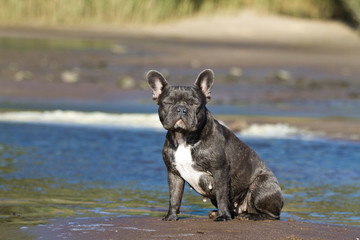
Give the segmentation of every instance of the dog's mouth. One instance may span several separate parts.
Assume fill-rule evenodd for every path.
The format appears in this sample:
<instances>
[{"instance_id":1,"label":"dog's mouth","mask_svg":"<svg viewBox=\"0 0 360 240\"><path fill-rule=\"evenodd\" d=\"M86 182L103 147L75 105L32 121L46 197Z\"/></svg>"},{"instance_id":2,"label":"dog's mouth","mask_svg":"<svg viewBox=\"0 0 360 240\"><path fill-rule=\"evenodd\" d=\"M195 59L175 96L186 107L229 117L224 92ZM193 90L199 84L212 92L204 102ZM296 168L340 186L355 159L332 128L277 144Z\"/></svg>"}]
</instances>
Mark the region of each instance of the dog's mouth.
<instances>
[{"instance_id":1,"label":"dog's mouth","mask_svg":"<svg viewBox=\"0 0 360 240\"><path fill-rule=\"evenodd\" d=\"M177 129L187 129L187 127L185 123L181 117L179 120L178 119L174 125L174 128Z\"/></svg>"},{"instance_id":2,"label":"dog's mouth","mask_svg":"<svg viewBox=\"0 0 360 240\"><path fill-rule=\"evenodd\" d=\"M164 128L167 130L184 131L194 131L196 126L196 120L194 119L190 119L186 117L183 117L179 116L174 119L171 120L166 118L161 120L162 123Z\"/></svg>"}]
</instances>

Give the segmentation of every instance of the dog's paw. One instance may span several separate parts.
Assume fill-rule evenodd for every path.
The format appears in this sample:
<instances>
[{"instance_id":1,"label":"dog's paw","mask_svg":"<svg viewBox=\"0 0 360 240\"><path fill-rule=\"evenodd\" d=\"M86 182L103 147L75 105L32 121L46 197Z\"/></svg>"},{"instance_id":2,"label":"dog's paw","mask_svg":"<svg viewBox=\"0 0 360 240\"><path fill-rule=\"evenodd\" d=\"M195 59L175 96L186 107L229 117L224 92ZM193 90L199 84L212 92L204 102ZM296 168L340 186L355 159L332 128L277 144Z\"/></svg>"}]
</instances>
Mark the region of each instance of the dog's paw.
<instances>
[{"instance_id":1,"label":"dog's paw","mask_svg":"<svg viewBox=\"0 0 360 240\"><path fill-rule=\"evenodd\" d=\"M215 219L217 216L217 210L211 210L213 211L209 211L208 215L209 219Z\"/></svg>"},{"instance_id":2,"label":"dog's paw","mask_svg":"<svg viewBox=\"0 0 360 240\"><path fill-rule=\"evenodd\" d=\"M225 221L231 221L232 220L231 216L223 215L216 217L214 221L216 222Z\"/></svg>"},{"instance_id":3,"label":"dog's paw","mask_svg":"<svg viewBox=\"0 0 360 240\"><path fill-rule=\"evenodd\" d=\"M179 218L175 215L167 215L163 217L162 220L165 221L177 221L178 219Z\"/></svg>"}]
</instances>

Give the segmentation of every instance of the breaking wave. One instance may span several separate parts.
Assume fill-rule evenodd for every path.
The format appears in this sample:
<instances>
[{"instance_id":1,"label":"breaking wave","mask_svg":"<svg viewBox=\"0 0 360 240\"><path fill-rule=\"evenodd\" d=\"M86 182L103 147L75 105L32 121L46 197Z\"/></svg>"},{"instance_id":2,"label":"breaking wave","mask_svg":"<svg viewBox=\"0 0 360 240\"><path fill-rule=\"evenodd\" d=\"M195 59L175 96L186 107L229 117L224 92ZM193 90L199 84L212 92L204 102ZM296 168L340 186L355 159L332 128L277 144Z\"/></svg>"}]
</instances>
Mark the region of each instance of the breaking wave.
<instances>
[{"instance_id":1,"label":"breaking wave","mask_svg":"<svg viewBox=\"0 0 360 240\"><path fill-rule=\"evenodd\" d=\"M44 112L36 111L8 112L0 113L0 121L11 122L33 123L56 124L78 125L87 126L110 127L119 127L142 128L148 128L163 129L157 114L121 114L97 112L88 112L70 111L56 110L54 111L42 111Z\"/></svg>"},{"instance_id":2,"label":"breaking wave","mask_svg":"<svg viewBox=\"0 0 360 240\"><path fill-rule=\"evenodd\" d=\"M52 124L88 126L96 127L125 128L140 128L163 129L157 114L122 114L98 112L86 112L74 111L56 110L54 111L30 111L8 112L4 112L0 113L0 121L7 122L33 123ZM294 138L311 139L315 137L313 133L290 126L286 124L279 123L275 124L253 124L243 130L238 134L242 137L265 138Z\"/></svg>"},{"instance_id":3,"label":"breaking wave","mask_svg":"<svg viewBox=\"0 0 360 240\"><path fill-rule=\"evenodd\" d=\"M287 125L289 124L278 123L276 124L253 124L243 130L238 134L243 137L266 138L295 138L300 139L298 138L307 139L311 139L315 138L315 137L314 133L294 127Z\"/></svg>"}]
</instances>

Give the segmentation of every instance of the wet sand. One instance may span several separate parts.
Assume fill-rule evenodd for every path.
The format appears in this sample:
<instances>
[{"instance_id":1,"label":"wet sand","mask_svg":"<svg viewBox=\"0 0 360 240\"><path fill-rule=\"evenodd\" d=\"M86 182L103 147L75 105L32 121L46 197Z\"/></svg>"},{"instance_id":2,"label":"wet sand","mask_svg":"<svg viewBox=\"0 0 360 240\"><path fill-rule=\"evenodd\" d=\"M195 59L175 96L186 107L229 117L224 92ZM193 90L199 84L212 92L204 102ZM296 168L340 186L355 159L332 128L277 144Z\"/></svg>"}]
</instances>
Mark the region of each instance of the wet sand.
<instances>
[{"instance_id":1,"label":"wet sand","mask_svg":"<svg viewBox=\"0 0 360 240\"><path fill-rule=\"evenodd\" d=\"M16 99L22 101L40 100L101 101L105 102L135 100L148 101L148 89L143 77L147 70L156 69L163 72L173 84L192 84L198 73L205 68L212 68L215 72L216 80L213 92L213 101L229 103L254 103L265 102L274 103L291 101L348 100L360 100L360 70L360 37L345 26L337 22L316 21L260 16L247 14L231 18L198 18L169 24L130 29L62 29L19 27L0 27L0 38L9 39L5 42L1 42L0 65L0 100L9 101ZM97 42L86 49L77 40ZM46 42L31 42L37 39L55 41L47 48ZM25 49L19 39L30 41ZM74 81L70 83L64 75L74 76ZM68 41L68 45L62 45L60 41ZM222 89L217 86L226 84ZM232 27L232 31L227 30Z\"/></svg>"},{"instance_id":2,"label":"wet sand","mask_svg":"<svg viewBox=\"0 0 360 240\"><path fill-rule=\"evenodd\" d=\"M217 222L204 218L185 218L175 222L165 222L156 217L124 217L120 218L101 218L79 219L59 219L51 221L47 224L25 230L40 239L73 239L79 240L84 239L88 240L95 239L244 239L248 240L269 239L297 240L304 239L322 239L326 240L351 239L356 240L360 235L360 228L356 227L340 226L289 221L243 221L235 220L228 222Z\"/></svg>"}]
</instances>

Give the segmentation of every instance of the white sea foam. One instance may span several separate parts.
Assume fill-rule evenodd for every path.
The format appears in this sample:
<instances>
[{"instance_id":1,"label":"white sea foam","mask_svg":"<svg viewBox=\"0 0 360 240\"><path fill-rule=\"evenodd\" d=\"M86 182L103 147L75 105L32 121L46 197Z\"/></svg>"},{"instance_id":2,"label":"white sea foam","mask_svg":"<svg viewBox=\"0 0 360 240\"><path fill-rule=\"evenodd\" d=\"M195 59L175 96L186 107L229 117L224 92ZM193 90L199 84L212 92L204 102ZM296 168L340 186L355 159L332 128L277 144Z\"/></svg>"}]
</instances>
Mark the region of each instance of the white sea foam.
<instances>
[{"instance_id":1,"label":"white sea foam","mask_svg":"<svg viewBox=\"0 0 360 240\"><path fill-rule=\"evenodd\" d=\"M4 112L0 113L0 121L12 122L33 123L56 124L78 125L83 126L133 128L140 128L163 129L157 114L122 114L98 112L87 112L73 111L56 110L52 111L30 111ZM302 130L288 125L286 124L279 123L275 124L253 124L241 131L239 135L243 137L266 138L296 138L311 139L315 137L315 134L308 131Z\"/></svg>"},{"instance_id":2,"label":"white sea foam","mask_svg":"<svg viewBox=\"0 0 360 240\"><path fill-rule=\"evenodd\" d=\"M88 112L70 111L56 110L54 111L32 111L10 112L6 112L0 113L0 121L12 122L33 123L58 124L93 126L106 127L119 127L142 128L148 128L163 129L157 114L121 114L97 112Z\"/></svg>"},{"instance_id":3,"label":"white sea foam","mask_svg":"<svg viewBox=\"0 0 360 240\"><path fill-rule=\"evenodd\" d=\"M315 137L314 133L294 127L287 125L289 124L278 123L276 124L253 124L246 128L242 130L239 134L243 137L266 138L293 138L312 139Z\"/></svg>"}]
</instances>

